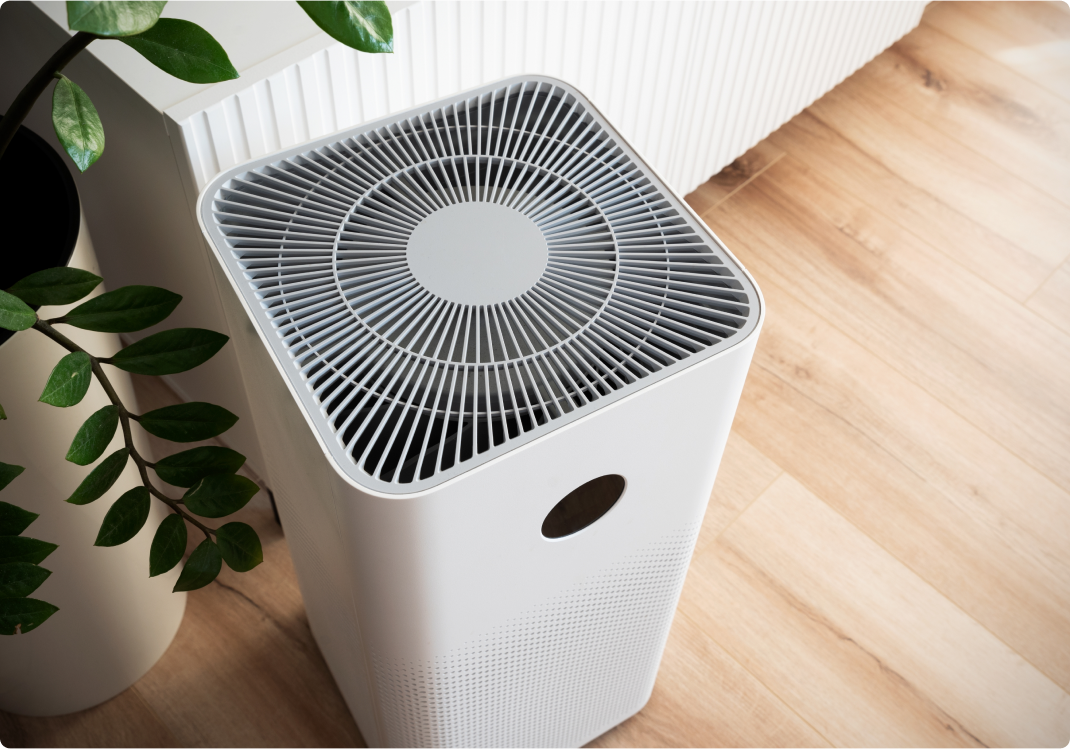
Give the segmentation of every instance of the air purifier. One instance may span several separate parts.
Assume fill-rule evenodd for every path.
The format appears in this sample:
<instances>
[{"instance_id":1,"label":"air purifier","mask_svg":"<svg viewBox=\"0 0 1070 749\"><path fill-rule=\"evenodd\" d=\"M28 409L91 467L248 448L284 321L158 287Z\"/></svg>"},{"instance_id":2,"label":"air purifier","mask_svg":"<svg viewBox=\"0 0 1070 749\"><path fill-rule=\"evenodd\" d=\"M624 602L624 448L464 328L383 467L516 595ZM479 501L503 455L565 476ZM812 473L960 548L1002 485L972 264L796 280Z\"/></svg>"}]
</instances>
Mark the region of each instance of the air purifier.
<instances>
[{"instance_id":1,"label":"air purifier","mask_svg":"<svg viewBox=\"0 0 1070 749\"><path fill-rule=\"evenodd\" d=\"M641 709L649 695L762 321L761 293L741 265L579 91L553 78L526 75L486 86L230 169L205 188L197 209L225 296L262 447L314 636L369 745L559 746L584 744Z\"/></svg>"}]
</instances>

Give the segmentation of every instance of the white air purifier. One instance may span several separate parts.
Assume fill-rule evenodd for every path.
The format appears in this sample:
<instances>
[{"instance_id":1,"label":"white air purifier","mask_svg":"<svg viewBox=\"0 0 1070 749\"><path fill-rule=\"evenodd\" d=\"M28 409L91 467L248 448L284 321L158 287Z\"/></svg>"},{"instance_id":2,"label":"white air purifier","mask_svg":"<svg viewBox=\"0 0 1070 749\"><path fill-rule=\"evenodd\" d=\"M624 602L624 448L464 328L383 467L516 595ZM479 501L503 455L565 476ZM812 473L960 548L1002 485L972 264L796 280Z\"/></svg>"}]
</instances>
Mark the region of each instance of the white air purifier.
<instances>
[{"instance_id":1,"label":"white air purifier","mask_svg":"<svg viewBox=\"0 0 1070 749\"><path fill-rule=\"evenodd\" d=\"M641 709L649 695L764 314L760 293L742 266L579 92L556 79L527 75L484 87L230 169L205 188L197 211L223 280L237 292L223 294L276 498L314 635L368 743L374 746L563 746L584 744Z\"/></svg>"}]
</instances>

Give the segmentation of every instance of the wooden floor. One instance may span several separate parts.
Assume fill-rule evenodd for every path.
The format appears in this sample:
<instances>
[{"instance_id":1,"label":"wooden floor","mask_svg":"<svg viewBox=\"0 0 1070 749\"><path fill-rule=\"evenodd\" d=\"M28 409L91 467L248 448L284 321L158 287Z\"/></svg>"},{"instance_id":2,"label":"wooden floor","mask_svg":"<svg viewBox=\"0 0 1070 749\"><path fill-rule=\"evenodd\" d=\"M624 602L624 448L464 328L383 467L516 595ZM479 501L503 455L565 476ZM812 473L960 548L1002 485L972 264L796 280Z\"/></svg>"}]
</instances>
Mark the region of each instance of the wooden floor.
<instances>
[{"instance_id":1,"label":"wooden floor","mask_svg":"<svg viewBox=\"0 0 1070 749\"><path fill-rule=\"evenodd\" d=\"M1063 4L937 4L928 8L921 26L687 198L755 276L765 296L768 314L651 701L640 714L596 740L593 746L1065 746L1070 740L1070 13ZM265 539L267 563L245 576L224 571L217 583L193 595L176 641L158 665L130 690L100 707L60 719L31 719L0 715L0 740L6 745L165 746L347 745L362 742L309 634L286 545L262 498L243 511ZM142 382L141 398L155 403L170 396Z\"/></svg>"}]
</instances>

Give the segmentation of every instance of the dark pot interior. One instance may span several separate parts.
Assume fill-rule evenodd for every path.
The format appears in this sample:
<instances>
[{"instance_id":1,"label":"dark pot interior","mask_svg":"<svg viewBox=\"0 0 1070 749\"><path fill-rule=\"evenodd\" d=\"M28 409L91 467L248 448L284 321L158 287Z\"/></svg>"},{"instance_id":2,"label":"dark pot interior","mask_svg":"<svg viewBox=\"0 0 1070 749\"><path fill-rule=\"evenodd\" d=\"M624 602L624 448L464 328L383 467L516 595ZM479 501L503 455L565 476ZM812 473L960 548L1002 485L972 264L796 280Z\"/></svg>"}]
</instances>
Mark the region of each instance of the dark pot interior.
<instances>
[{"instance_id":1,"label":"dark pot interior","mask_svg":"<svg viewBox=\"0 0 1070 749\"><path fill-rule=\"evenodd\" d=\"M49 267L65 266L70 261L79 231L79 199L74 181L60 155L44 140L23 125L0 161L0 224L2 231L3 258L0 262L0 289L6 289L23 277ZM14 334L0 329L0 345Z\"/></svg>"}]
</instances>

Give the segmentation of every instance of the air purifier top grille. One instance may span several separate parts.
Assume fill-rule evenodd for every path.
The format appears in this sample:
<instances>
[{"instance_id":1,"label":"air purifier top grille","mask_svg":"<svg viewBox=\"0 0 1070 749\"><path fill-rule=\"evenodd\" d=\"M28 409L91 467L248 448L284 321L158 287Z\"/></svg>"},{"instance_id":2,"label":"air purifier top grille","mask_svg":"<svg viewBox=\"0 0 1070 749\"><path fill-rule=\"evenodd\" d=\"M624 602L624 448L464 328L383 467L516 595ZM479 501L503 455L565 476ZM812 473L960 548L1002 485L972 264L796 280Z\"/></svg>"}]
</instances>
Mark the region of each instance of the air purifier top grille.
<instances>
[{"instance_id":1,"label":"air purifier top grille","mask_svg":"<svg viewBox=\"0 0 1070 749\"><path fill-rule=\"evenodd\" d=\"M746 338L758 320L756 288L723 246L662 183L583 96L559 80L530 76L504 81L236 168L209 184L201 198L201 223L337 464L355 483L380 492L403 495L432 487Z\"/></svg>"}]
</instances>

